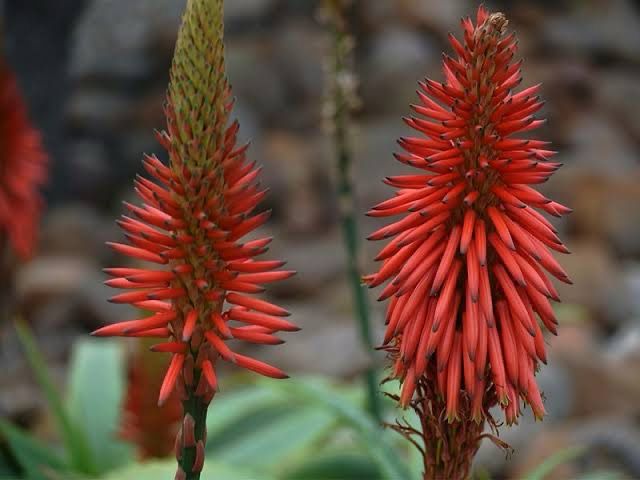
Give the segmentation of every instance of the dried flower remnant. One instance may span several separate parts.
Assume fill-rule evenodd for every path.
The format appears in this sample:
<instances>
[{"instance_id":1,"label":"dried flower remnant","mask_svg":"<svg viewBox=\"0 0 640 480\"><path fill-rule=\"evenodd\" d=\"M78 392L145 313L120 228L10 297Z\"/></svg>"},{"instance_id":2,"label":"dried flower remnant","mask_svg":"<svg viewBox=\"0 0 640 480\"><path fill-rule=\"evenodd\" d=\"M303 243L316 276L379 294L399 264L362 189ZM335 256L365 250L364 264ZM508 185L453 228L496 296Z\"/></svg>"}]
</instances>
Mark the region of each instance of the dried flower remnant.
<instances>
[{"instance_id":1,"label":"dried flower remnant","mask_svg":"<svg viewBox=\"0 0 640 480\"><path fill-rule=\"evenodd\" d=\"M232 107L231 90L224 71L223 0L189 0L176 45L166 106L167 130L157 136L169 155L169 165L164 165L156 156L145 156L144 167L156 181L138 177L135 190L143 201L143 206L126 204L129 213L118 222L130 243L111 243L112 248L121 254L158 265L146 268L112 268L106 270L113 278L106 284L126 291L110 299L116 303L127 303L153 313L145 317L105 327L94 333L103 336L153 337L166 340L152 347L153 351L171 353L171 361L160 390L159 403L164 403L175 388L179 391L185 414L176 445L179 468L176 478L199 479L204 457L206 409L217 390L216 364L225 361L273 378L286 378L283 371L260 361L235 352L227 345L230 340L272 345L283 343L274 333L281 331L297 331L297 327L285 319L290 314L280 307L250 295L265 291L263 285L290 277L294 272L277 270L284 262L254 259L267 251L270 238L241 241L243 237L265 223L270 212L252 213L267 192L256 181L260 170L246 160L247 146L236 146L238 122L228 123Z\"/></svg>"},{"instance_id":2,"label":"dried flower remnant","mask_svg":"<svg viewBox=\"0 0 640 480\"><path fill-rule=\"evenodd\" d=\"M379 300L389 299L384 344L394 362L392 376L402 381L400 405L409 406L417 386L429 382L428 390L446 400L446 417L450 423L462 418L460 406L463 399L475 421L482 422L491 403L500 403L509 424L516 421L521 412L520 399L530 405L536 418L542 418L545 412L535 375L540 362L547 362L541 324L556 335L557 322L549 300L559 300L558 294L544 271L569 284L570 279L548 250L567 253L553 226L541 212L558 217L571 210L543 196L531 186L545 182L561 165L548 160L555 152L548 149L548 142L525 138L522 134L540 127L545 122L533 116L544 105L537 94L539 85L515 91L521 81L521 61L513 62L517 47L515 35L506 33L507 21L502 13L490 14L480 6L475 25L470 18L463 19L464 40L449 35L456 57L443 56L444 84L429 79L420 83L419 104L411 106L418 115L403 120L420 135L401 138L398 143L406 151L395 156L400 162L422 171L418 174L388 177L384 182L398 189L394 197L375 206L367 215L375 217L403 216L372 234L370 240L393 239L379 252L380 270L365 279L371 288L387 282Z\"/></svg>"},{"instance_id":3,"label":"dried flower remnant","mask_svg":"<svg viewBox=\"0 0 640 480\"><path fill-rule=\"evenodd\" d=\"M0 180L0 229L10 245L21 259L28 259L33 253L36 241L39 221L43 202L39 190L46 180L47 172L47 156L44 151L39 132L33 128L28 118L26 106L19 91L15 76L0 58L0 162L1 167Z\"/></svg>"}]
</instances>

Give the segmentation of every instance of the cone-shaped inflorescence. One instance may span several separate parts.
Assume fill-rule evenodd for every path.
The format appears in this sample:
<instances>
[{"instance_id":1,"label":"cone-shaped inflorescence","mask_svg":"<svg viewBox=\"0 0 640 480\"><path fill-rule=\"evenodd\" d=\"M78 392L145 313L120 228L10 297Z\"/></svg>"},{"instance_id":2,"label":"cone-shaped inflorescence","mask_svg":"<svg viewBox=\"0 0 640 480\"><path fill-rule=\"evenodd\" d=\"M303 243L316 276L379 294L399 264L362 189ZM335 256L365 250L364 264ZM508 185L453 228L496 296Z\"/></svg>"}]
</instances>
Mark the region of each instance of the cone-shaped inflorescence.
<instances>
[{"instance_id":1,"label":"cone-shaped inflorescence","mask_svg":"<svg viewBox=\"0 0 640 480\"><path fill-rule=\"evenodd\" d=\"M555 335L557 323L549 300L558 301L558 294L544 271L569 284L569 278L549 251L568 253L544 213L558 217L571 211L536 191L534 185L545 182L561 165L548 160L554 153L546 142L527 138L526 133L545 123L534 116L544 105L537 94L539 85L519 90L521 61L513 61L517 46L515 35L506 33L507 19L500 13L490 14L480 6L475 24L468 18L462 21L464 35L461 41L450 35L455 57L443 56L444 84L429 79L419 85L420 103L412 107L418 115L404 120L418 135L399 139L404 152L395 156L400 162L420 170L417 174L389 177L384 182L398 189L394 197L375 206L368 214L374 217L402 217L369 236L371 240L393 239L379 252L380 270L365 279L372 288L387 282L379 300L389 299L384 344L394 360L393 377L402 380L401 405L409 406L418 383L428 380L435 385L434 391L446 400L446 414L450 423L459 417L462 396L470 399L473 418L480 423L486 416L486 400L495 397L504 410L508 424L516 421L520 413L520 399L529 404L538 419L546 413L534 375L540 362L546 362L545 344L541 324Z\"/></svg>"},{"instance_id":2,"label":"cone-shaped inflorescence","mask_svg":"<svg viewBox=\"0 0 640 480\"><path fill-rule=\"evenodd\" d=\"M276 270L283 262L254 259L267 250L270 238L242 241L243 237L265 223L269 212L251 214L267 192L255 181L260 171L245 160L246 146L236 147L237 122L228 124L232 106L231 91L224 72L222 0L189 0L178 37L172 68L166 108L167 131L158 134L158 139L170 154L168 167L153 155L144 158L144 167L155 181L140 177L136 180L136 191L143 202L142 206L126 204L129 213L119 222L129 242L110 244L118 253L156 265L143 268L113 268L106 271L114 277L106 284L126 291L110 299L116 303L127 303L152 313L142 318L102 328L95 334L161 338L166 340L152 347L154 351L170 353L172 357L160 391L160 403L164 402L175 387L180 392L185 412L182 428L175 445L180 467L176 478L197 479L203 466L206 409L217 389L216 364L222 360L276 379L287 377L281 370L233 351L226 342L235 339L257 344L278 344L283 342L273 333L298 330L296 326L283 318L289 315L285 309L251 296L264 290L262 285L290 277L293 272Z\"/></svg>"},{"instance_id":3,"label":"cone-shaped inflorescence","mask_svg":"<svg viewBox=\"0 0 640 480\"><path fill-rule=\"evenodd\" d=\"M1 58L0 61L0 229L15 252L23 259L29 258L34 250L42 205L39 189L46 180L47 172L47 157L44 152L39 132L32 127L28 119L27 110L19 91L15 77Z\"/></svg>"}]
</instances>

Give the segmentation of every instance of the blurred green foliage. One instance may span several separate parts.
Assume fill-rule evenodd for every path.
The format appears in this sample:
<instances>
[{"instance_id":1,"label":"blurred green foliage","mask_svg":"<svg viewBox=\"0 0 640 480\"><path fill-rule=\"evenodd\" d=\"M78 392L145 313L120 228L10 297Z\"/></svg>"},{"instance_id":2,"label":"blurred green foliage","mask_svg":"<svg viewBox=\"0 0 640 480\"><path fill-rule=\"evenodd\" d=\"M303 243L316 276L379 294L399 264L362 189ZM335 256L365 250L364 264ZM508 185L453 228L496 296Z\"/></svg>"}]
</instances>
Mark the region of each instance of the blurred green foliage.
<instances>
[{"instance_id":1,"label":"blurred green foliage","mask_svg":"<svg viewBox=\"0 0 640 480\"><path fill-rule=\"evenodd\" d=\"M308 377L284 382L253 378L253 383L246 383L243 376L228 382L235 385L215 398L208 417L207 459L203 473L205 478L278 480L331 479L405 479L419 477L419 471L409 471L406 466L410 450L403 438L377 424L367 412L364 391L358 386L344 386L320 377ZM29 363L44 394L59 437L58 444L50 445L6 422L0 422L0 431L11 451L16 468L9 463L0 467L0 479L44 480L103 479L134 480L172 478L176 468L174 460L140 463L134 462L134 448L120 441L116 434L125 384L124 351L120 342L88 339L78 341L73 351L66 391L61 395L31 334L25 326L18 324L17 329ZM390 401L386 406L389 414L394 415Z\"/></svg>"},{"instance_id":2,"label":"blurred green foliage","mask_svg":"<svg viewBox=\"0 0 640 480\"><path fill-rule=\"evenodd\" d=\"M216 396L208 417L207 459L202 477L230 480L384 480L421 478L422 460L418 452L400 435L379 425L366 409L366 393L361 386L340 384L321 377L305 377L284 382L240 376L229 380L230 388ZM13 458L0 462L0 480L155 480L174 477L176 465L173 459L143 463L135 462L133 447L119 440L116 434L125 384L124 349L119 341L83 339L76 343L71 360L68 384L64 395L59 392L29 330L21 324L17 324L18 333L34 375L43 391L56 426L59 442L53 445L47 444L7 422L0 420L0 433L8 445ZM576 448L558 452L527 475L526 480L542 480L559 465L574 460L585 452L583 448ZM412 425L417 421L412 411L398 412L389 400L384 406L389 423L400 414ZM602 471L592 473L580 480L619 480L614 472ZM398 390L393 383L384 385L388 391ZM244 378L252 378L252 383L247 383Z\"/></svg>"}]
</instances>

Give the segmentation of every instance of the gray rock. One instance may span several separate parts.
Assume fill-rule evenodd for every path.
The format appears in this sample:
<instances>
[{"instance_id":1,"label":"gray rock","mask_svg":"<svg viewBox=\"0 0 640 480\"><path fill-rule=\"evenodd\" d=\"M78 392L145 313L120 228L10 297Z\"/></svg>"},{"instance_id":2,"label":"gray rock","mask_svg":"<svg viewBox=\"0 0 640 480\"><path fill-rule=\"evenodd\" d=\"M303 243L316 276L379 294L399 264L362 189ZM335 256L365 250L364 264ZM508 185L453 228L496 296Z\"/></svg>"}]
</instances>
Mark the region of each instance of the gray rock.
<instances>
[{"instance_id":1,"label":"gray rock","mask_svg":"<svg viewBox=\"0 0 640 480\"><path fill-rule=\"evenodd\" d=\"M545 430L563 422L569 414L575 398L571 376L571 371L564 366L551 361L548 366L544 364L536 377L540 389L544 394L546 414L544 422L535 421L530 409L526 408L518 423L509 427L504 426L499 429L500 439L508 443L513 450L513 454L508 457L490 441L486 440L482 443L474 464L493 472L502 471L509 464L517 464L527 457L528 453L527 448L533 438ZM503 414L500 408L495 408L491 411L495 419L499 421L503 419Z\"/></svg>"},{"instance_id":2,"label":"gray rock","mask_svg":"<svg viewBox=\"0 0 640 480\"><path fill-rule=\"evenodd\" d=\"M640 142L640 122L637 121L637 113L640 109L640 79L635 71L621 70L607 70L600 72L597 76L597 83L605 87L594 89L597 95L598 107L601 111L610 112L614 118L618 121L619 128L630 133L636 142Z\"/></svg>"},{"instance_id":3,"label":"gray rock","mask_svg":"<svg viewBox=\"0 0 640 480\"><path fill-rule=\"evenodd\" d=\"M16 279L16 297L25 315L32 320L35 325L52 327L71 326L77 330L90 331L103 325L128 318L134 318L132 308L127 305L110 304L106 300L118 292L103 284L108 277L100 271L100 266L91 259L68 255L38 257L20 270Z\"/></svg>"},{"instance_id":4,"label":"gray rock","mask_svg":"<svg viewBox=\"0 0 640 480\"><path fill-rule=\"evenodd\" d=\"M288 342L276 349L262 349L258 357L279 366L287 371L297 371L341 377L352 377L360 373L371 364L370 356L361 346L358 331L353 319L338 310L329 302L287 305L294 314L296 323L302 328L303 334L282 335ZM382 360L382 355L377 354L376 358Z\"/></svg>"},{"instance_id":5,"label":"gray rock","mask_svg":"<svg viewBox=\"0 0 640 480\"><path fill-rule=\"evenodd\" d=\"M613 246L616 252L624 256L636 256L640 251L640 211L635 207L640 200L640 187L638 181L640 169L628 170L624 176L613 172L609 175L592 172L578 166L564 167L544 187L544 192L551 197L574 208L574 213L565 218L572 233L586 236L606 242Z\"/></svg>"},{"instance_id":6,"label":"gray rock","mask_svg":"<svg viewBox=\"0 0 640 480\"><path fill-rule=\"evenodd\" d=\"M552 424L564 421L571 413L573 405L577 401L576 394L573 387L572 372L564 365L553 357L553 352L551 352L549 365L542 365L536 377L540 390L544 393L546 414L545 421ZM528 418L533 416L527 414Z\"/></svg>"},{"instance_id":7,"label":"gray rock","mask_svg":"<svg viewBox=\"0 0 640 480\"><path fill-rule=\"evenodd\" d=\"M636 8L630 0L611 0L606 2L592 0L579 3L581 8L575 8L571 15L552 17L546 17L540 26L541 30L539 35L549 49L553 49L555 54L602 57L603 56L629 60L636 62L640 60L640 21Z\"/></svg>"},{"instance_id":8,"label":"gray rock","mask_svg":"<svg viewBox=\"0 0 640 480\"><path fill-rule=\"evenodd\" d=\"M81 284L73 297L73 304L72 311L74 316L85 331L92 331L105 325L134 318L139 314L139 311L127 305L114 304L107 301L110 297L120 292L103 284L109 277L96 269L91 279Z\"/></svg>"},{"instance_id":9,"label":"gray rock","mask_svg":"<svg viewBox=\"0 0 640 480\"><path fill-rule=\"evenodd\" d=\"M589 457L588 465L592 471L599 467L603 471L622 471L628 474L628 478L638 478L640 474L640 431L635 423L631 419L615 414L618 412L611 412L610 418L599 418L580 423L573 433L573 439L576 444L585 445L588 449L585 455Z\"/></svg>"},{"instance_id":10,"label":"gray rock","mask_svg":"<svg viewBox=\"0 0 640 480\"><path fill-rule=\"evenodd\" d=\"M299 271L294 280L275 285L270 290L281 296L291 296L316 295L321 289L330 285L338 279L342 279L344 274L345 256L344 250L339 232L334 230L327 235L306 238L302 241L288 241L282 238L275 242L269 254L270 258L286 259L288 268Z\"/></svg>"},{"instance_id":11,"label":"gray rock","mask_svg":"<svg viewBox=\"0 0 640 480\"><path fill-rule=\"evenodd\" d=\"M322 60L326 47L325 33L316 24L309 21L289 21L277 28L277 36L273 45L275 67L280 71L287 84L287 96L296 103L314 100L317 112L320 108L319 101L323 94L324 76L322 66Z\"/></svg>"},{"instance_id":12,"label":"gray rock","mask_svg":"<svg viewBox=\"0 0 640 480\"><path fill-rule=\"evenodd\" d=\"M250 142L251 145L248 154L248 158L257 160L260 165L264 158L262 143L262 125L256 113L243 98L237 98L231 117L239 122L240 126L238 134L238 146Z\"/></svg>"},{"instance_id":13,"label":"gray rock","mask_svg":"<svg viewBox=\"0 0 640 480\"><path fill-rule=\"evenodd\" d=\"M75 39L71 63L71 73L76 78L97 77L137 79L145 76L155 61L151 47L156 39L165 35L168 30L174 38L177 31L181 14L184 8L185 0L141 0L134 2L123 0L93 0L84 13L75 30Z\"/></svg>"},{"instance_id":14,"label":"gray rock","mask_svg":"<svg viewBox=\"0 0 640 480\"><path fill-rule=\"evenodd\" d=\"M621 254L627 256L637 256L640 252L640 212L636 207L640 198L640 190L637 183L628 179L625 183L626 188L621 191L619 195L612 195L608 208L609 209L608 216L605 222L609 238L616 251Z\"/></svg>"},{"instance_id":15,"label":"gray rock","mask_svg":"<svg viewBox=\"0 0 640 480\"><path fill-rule=\"evenodd\" d=\"M627 262L624 266L622 276L625 286L626 295L629 299L629 303L631 312L634 316L640 316L640 263L636 262Z\"/></svg>"},{"instance_id":16,"label":"gray rock","mask_svg":"<svg viewBox=\"0 0 640 480\"><path fill-rule=\"evenodd\" d=\"M52 298L74 295L84 283L94 281L99 269L93 260L71 255L58 255L54 256L40 256L22 267L18 272L15 283L17 302L34 309L39 302L45 302Z\"/></svg>"},{"instance_id":17,"label":"gray rock","mask_svg":"<svg viewBox=\"0 0 640 480\"><path fill-rule=\"evenodd\" d=\"M418 86L417 81L426 76L433 76L439 78L439 64L440 58L439 47L430 43L428 38L422 35L418 31L406 29L399 25L392 24L377 34L369 47L369 52L364 61L361 93L367 110L390 112L398 112L409 113L409 104L416 101L415 91Z\"/></svg>"},{"instance_id":18,"label":"gray rock","mask_svg":"<svg viewBox=\"0 0 640 480\"><path fill-rule=\"evenodd\" d=\"M399 175L417 171L395 160L392 153L401 151L396 141L403 136L421 135L405 125L400 118L393 116L377 116L355 127L353 134L354 170L353 174L356 181L356 190L361 206L360 210L362 214L368 210L373 205L393 195L393 189L382 183L384 178L391 175ZM379 220L373 222L379 225Z\"/></svg>"},{"instance_id":19,"label":"gray rock","mask_svg":"<svg viewBox=\"0 0 640 480\"><path fill-rule=\"evenodd\" d=\"M572 148L563 152L562 156L558 156L558 161L566 162L567 166L574 166L586 171L590 171L609 176L623 176L638 168L637 152L629 137L623 132L608 118L593 112L586 112L575 118L570 127L566 141Z\"/></svg>"},{"instance_id":20,"label":"gray rock","mask_svg":"<svg viewBox=\"0 0 640 480\"><path fill-rule=\"evenodd\" d=\"M604 353L611 362L623 362L628 359L640 360L640 323L637 316L632 321L621 327L611 338L607 340L604 346Z\"/></svg>"},{"instance_id":21,"label":"gray rock","mask_svg":"<svg viewBox=\"0 0 640 480\"><path fill-rule=\"evenodd\" d=\"M66 117L69 127L76 130L84 131L88 128L96 132L106 129L113 129L123 118L130 105L130 100L112 89L105 88L101 89L84 88L76 91L70 100L67 108Z\"/></svg>"},{"instance_id":22,"label":"gray rock","mask_svg":"<svg viewBox=\"0 0 640 480\"><path fill-rule=\"evenodd\" d=\"M66 187L73 196L74 200L83 200L93 205L103 205L109 201L112 193L111 189L115 179L112 159L101 142L88 140L80 140L69 145L67 158L68 166L73 175L68 179Z\"/></svg>"},{"instance_id":23,"label":"gray rock","mask_svg":"<svg viewBox=\"0 0 640 480\"><path fill-rule=\"evenodd\" d=\"M264 171L263 182L272 190L268 202L273 204L274 214L283 217L284 229L290 233L306 235L325 232L335 218L336 209L333 194L333 187L329 182L329 177L332 173L332 160L330 156L321 154L328 151L323 138L300 136L283 131L271 131L264 139L263 160Z\"/></svg>"},{"instance_id":24,"label":"gray rock","mask_svg":"<svg viewBox=\"0 0 640 480\"><path fill-rule=\"evenodd\" d=\"M251 18L261 17L267 14L277 4L277 0L236 0L225 3L225 22L233 22Z\"/></svg>"},{"instance_id":25,"label":"gray rock","mask_svg":"<svg viewBox=\"0 0 640 480\"><path fill-rule=\"evenodd\" d=\"M87 258L93 260L103 258L110 252L104 244L107 241L118 237L119 233L113 216L103 217L95 210L90 207L80 204L68 204L58 207L48 212L41 230L41 255L67 255L79 258Z\"/></svg>"},{"instance_id":26,"label":"gray rock","mask_svg":"<svg viewBox=\"0 0 640 480\"><path fill-rule=\"evenodd\" d=\"M625 286L625 293L629 301L631 314L635 317L640 318L640 262L627 262L624 267L622 275Z\"/></svg>"},{"instance_id":27,"label":"gray rock","mask_svg":"<svg viewBox=\"0 0 640 480\"><path fill-rule=\"evenodd\" d=\"M226 53L226 61L227 71L235 96L242 99L247 108L254 110L262 121L281 121L280 117L287 113L282 107L287 104L285 86L281 73L274 66L270 61L270 53L268 48L268 39L261 38L257 39L232 40L227 44Z\"/></svg>"},{"instance_id":28,"label":"gray rock","mask_svg":"<svg viewBox=\"0 0 640 480\"><path fill-rule=\"evenodd\" d=\"M629 306L624 289L624 284L619 274L617 261L603 244L583 241L579 242L575 241L570 243L572 254L563 256L559 259L567 272L574 282L574 285L567 285L559 282L555 282L563 302L569 304L573 303L584 306L608 323L619 324L628 318Z\"/></svg>"},{"instance_id":29,"label":"gray rock","mask_svg":"<svg viewBox=\"0 0 640 480\"><path fill-rule=\"evenodd\" d=\"M357 16L359 22L363 23L366 28L371 31L378 31L385 25L390 22L398 20L399 15L398 2L386 0L368 0L365 2L355 2L357 9L358 7Z\"/></svg>"},{"instance_id":30,"label":"gray rock","mask_svg":"<svg viewBox=\"0 0 640 480\"><path fill-rule=\"evenodd\" d=\"M434 29L443 34L452 31L458 30L460 20L463 16L475 15L475 11L466 2L459 0L452 0L444 2L436 0L405 0L400 3L403 10L409 21L414 21ZM473 19L475 23L475 17L473 16Z\"/></svg>"}]
</instances>

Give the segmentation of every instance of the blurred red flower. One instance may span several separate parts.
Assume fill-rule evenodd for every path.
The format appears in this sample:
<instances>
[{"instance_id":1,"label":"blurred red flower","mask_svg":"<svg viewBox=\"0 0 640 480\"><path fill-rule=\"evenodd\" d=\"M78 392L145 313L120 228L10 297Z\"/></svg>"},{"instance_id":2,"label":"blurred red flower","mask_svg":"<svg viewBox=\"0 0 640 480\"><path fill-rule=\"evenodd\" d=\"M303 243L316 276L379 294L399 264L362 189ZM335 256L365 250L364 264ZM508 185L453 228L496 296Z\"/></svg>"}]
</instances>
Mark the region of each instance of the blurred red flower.
<instances>
[{"instance_id":1,"label":"blurred red flower","mask_svg":"<svg viewBox=\"0 0 640 480\"><path fill-rule=\"evenodd\" d=\"M165 458L173 453L175 440L182 417L182 406L177 393L173 392L162 407L157 405L157 394L162 382L167 364L163 359L147 351L148 341L141 341L136 350L131 356L128 363L128 376L120 429L120 436L137 447L138 454L141 459L158 458Z\"/></svg>"},{"instance_id":2,"label":"blurred red flower","mask_svg":"<svg viewBox=\"0 0 640 480\"><path fill-rule=\"evenodd\" d=\"M29 122L26 106L19 90L15 76L3 60L0 60L0 228L11 246L22 259L27 259L32 255L35 248L40 217L43 202L39 190L46 180L47 172L47 156L44 151L39 132Z\"/></svg>"},{"instance_id":3,"label":"blurred red flower","mask_svg":"<svg viewBox=\"0 0 640 480\"><path fill-rule=\"evenodd\" d=\"M539 194L531 185L543 183L561 166L548 160L555 152L548 149L548 142L524 138L520 135L539 127L545 122L533 115L544 106L538 95L539 85L514 92L521 81L521 61L512 62L518 46L514 34L506 34L506 18L501 14L490 14L480 6L475 24L468 18L463 20L464 37L462 42L450 35L455 57L443 56L444 84L428 79L420 84L420 104L411 106L420 117L404 118L407 125L419 132L418 136L401 138L398 143L406 152L395 155L398 161L422 171L417 174L388 177L384 182L398 189L394 197L375 206L367 215L375 217L402 215L401 219L376 231L369 238L376 241L394 237L375 258L383 263L378 272L365 278L371 288L388 281L379 300L389 299L384 344L395 360L393 376L403 381L400 403L407 407L419 382L426 378L436 386L435 390L445 399L448 421L459 418L460 395L469 398L475 420L484 420L484 398L497 398L511 424L520 414L519 397L529 404L538 419L546 413L534 375L540 362L547 362L541 323L555 335L557 322L549 300L558 300L558 294L543 270L570 284L569 278L547 249L568 253L553 226L539 211L559 217L571 210Z\"/></svg>"}]
</instances>

